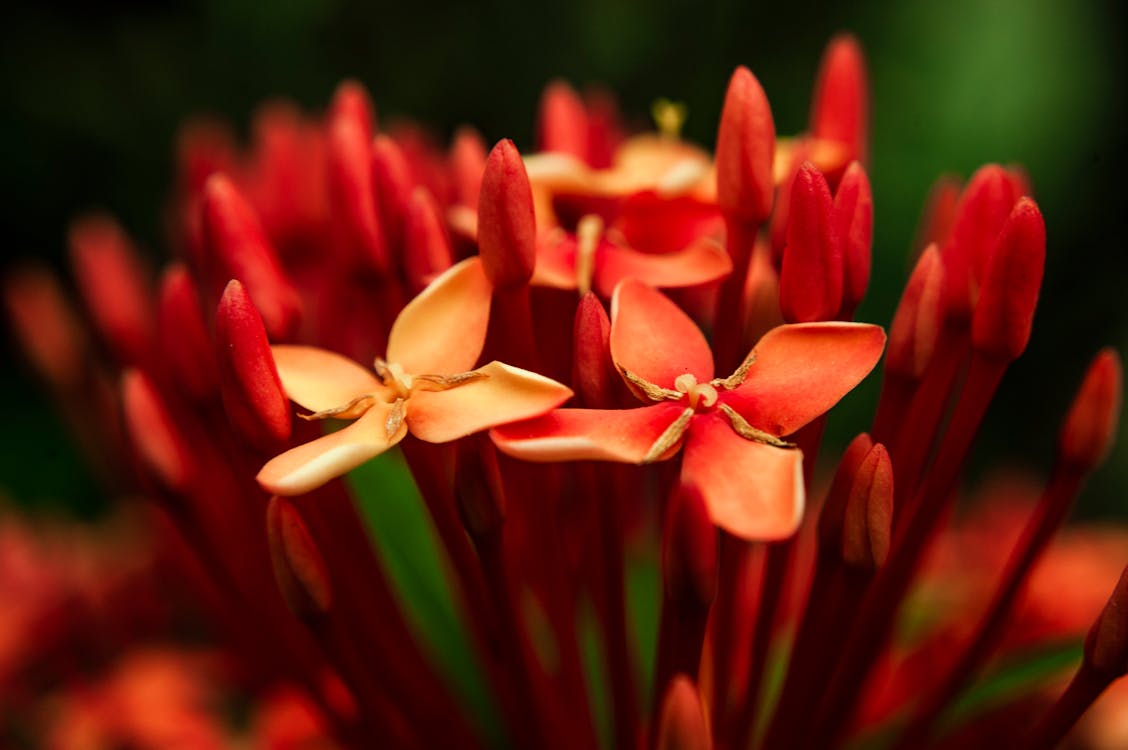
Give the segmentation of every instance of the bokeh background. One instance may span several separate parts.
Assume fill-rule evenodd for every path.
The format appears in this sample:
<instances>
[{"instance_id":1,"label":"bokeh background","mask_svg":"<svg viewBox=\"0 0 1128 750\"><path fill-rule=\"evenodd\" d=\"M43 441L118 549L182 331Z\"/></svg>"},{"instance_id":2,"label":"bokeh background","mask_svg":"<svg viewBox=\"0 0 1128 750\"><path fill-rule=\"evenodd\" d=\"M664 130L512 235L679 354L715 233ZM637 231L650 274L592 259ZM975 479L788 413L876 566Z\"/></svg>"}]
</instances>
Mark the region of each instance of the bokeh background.
<instances>
[{"instance_id":1,"label":"bokeh background","mask_svg":"<svg viewBox=\"0 0 1128 750\"><path fill-rule=\"evenodd\" d=\"M965 176L987 161L1023 164L1028 169L1048 225L1050 243L1045 287L1029 351L1009 374L979 442L973 471L1007 462L1042 472L1052 455L1058 421L1090 357L1102 344L1128 350L1125 166L1125 4L1116 0L964 0L820 4L617 0L578 0L556 4L496 1L483 3L212 0L198 3L132 2L38 3L6 8L0 30L0 160L4 266L34 256L63 268L67 220L92 207L114 212L156 260L165 256L160 210L171 178L171 148L178 123L201 112L224 116L243 131L260 101L283 95L314 111L324 106L340 79L354 76L373 92L382 122L408 115L447 135L460 123L473 123L491 141L507 136L529 150L537 101L543 83L558 75L578 86L599 83L618 93L624 111L643 125L652 100L662 96L688 103L687 137L711 147L726 82L735 64L750 65L769 95L780 134L803 130L816 67L826 41L841 29L856 33L867 51L873 80L873 181L876 209L875 278L859 319L887 324L904 280L917 219L931 182L943 172ZM5 337L0 489L20 503L97 513L106 501L78 462L54 416ZM1128 440L1090 485L1079 511L1088 516L1128 516ZM839 439L862 423L875 382L831 422Z\"/></svg>"}]
</instances>

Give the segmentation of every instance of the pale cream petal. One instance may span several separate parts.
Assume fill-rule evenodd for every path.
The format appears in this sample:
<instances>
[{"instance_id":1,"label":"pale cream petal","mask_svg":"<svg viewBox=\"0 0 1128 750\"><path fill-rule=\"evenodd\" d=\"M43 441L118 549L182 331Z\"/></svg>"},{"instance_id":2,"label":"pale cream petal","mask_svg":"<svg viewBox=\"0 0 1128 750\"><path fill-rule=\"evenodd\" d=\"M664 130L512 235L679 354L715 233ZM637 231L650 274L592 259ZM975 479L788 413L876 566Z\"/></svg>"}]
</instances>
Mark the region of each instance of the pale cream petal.
<instances>
[{"instance_id":1,"label":"pale cream petal","mask_svg":"<svg viewBox=\"0 0 1128 750\"><path fill-rule=\"evenodd\" d=\"M284 391L290 399L306 409L315 412L337 408L346 405L362 394L383 393L387 390L373 372L350 359L334 352L310 346L275 345L271 349Z\"/></svg>"}]
</instances>

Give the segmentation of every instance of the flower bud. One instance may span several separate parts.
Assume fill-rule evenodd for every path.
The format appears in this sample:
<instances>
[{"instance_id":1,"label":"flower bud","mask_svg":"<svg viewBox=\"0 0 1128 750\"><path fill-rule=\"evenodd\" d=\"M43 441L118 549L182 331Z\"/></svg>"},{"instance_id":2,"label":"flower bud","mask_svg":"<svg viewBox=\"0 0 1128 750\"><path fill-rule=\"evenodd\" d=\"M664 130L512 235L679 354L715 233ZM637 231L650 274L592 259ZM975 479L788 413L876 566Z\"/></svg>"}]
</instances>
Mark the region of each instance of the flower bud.
<instances>
[{"instance_id":1,"label":"flower bud","mask_svg":"<svg viewBox=\"0 0 1128 750\"><path fill-rule=\"evenodd\" d=\"M333 208L333 216L349 256L356 262L372 267L381 272L386 272L389 267L388 253L380 217L377 213L377 199L372 170L372 137L351 107L334 112L329 122L327 149L328 185Z\"/></svg>"},{"instance_id":2,"label":"flower bud","mask_svg":"<svg viewBox=\"0 0 1128 750\"><path fill-rule=\"evenodd\" d=\"M275 579L285 602L294 615L301 619L310 619L326 613L332 604L332 593L326 564L296 508L286 499L276 496L271 498L267 506L267 537Z\"/></svg>"},{"instance_id":3,"label":"flower bud","mask_svg":"<svg viewBox=\"0 0 1128 750\"><path fill-rule=\"evenodd\" d=\"M698 689L692 680L684 674L679 674L669 682L661 708L661 716L658 730L656 747L660 750L711 750L713 745Z\"/></svg>"},{"instance_id":4,"label":"flower bud","mask_svg":"<svg viewBox=\"0 0 1128 750\"><path fill-rule=\"evenodd\" d=\"M418 187L413 192L407 209L404 250L404 271L412 294L418 294L438 275L451 266L453 262L451 244L434 198L426 188Z\"/></svg>"},{"instance_id":5,"label":"flower bud","mask_svg":"<svg viewBox=\"0 0 1128 750\"><path fill-rule=\"evenodd\" d=\"M839 184L833 203L835 233L841 246L843 266L843 292L842 309L843 317L849 317L862 301L868 286L871 267L873 232L873 204L870 184L864 169L856 160L848 166Z\"/></svg>"},{"instance_id":6,"label":"flower bud","mask_svg":"<svg viewBox=\"0 0 1128 750\"><path fill-rule=\"evenodd\" d=\"M454 199L457 204L477 211L480 190L487 159L486 145L479 133L469 126L463 126L456 132L451 146L449 158L451 175L454 189Z\"/></svg>"},{"instance_id":7,"label":"flower bud","mask_svg":"<svg viewBox=\"0 0 1128 750\"><path fill-rule=\"evenodd\" d=\"M894 315L891 326L885 361L885 371L913 378L920 378L931 359L938 339L943 317L944 266L937 246L933 243L922 253L906 286Z\"/></svg>"},{"instance_id":8,"label":"flower bud","mask_svg":"<svg viewBox=\"0 0 1128 750\"><path fill-rule=\"evenodd\" d=\"M288 441L291 429L290 407L278 375L261 317L242 284L233 279L227 286L218 307L216 319L216 353L222 397L226 413L233 428L249 445L264 452L271 452L279 449Z\"/></svg>"},{"instance_id":9,"label":"flower bud","mask_svg":"<svg viewBox=\"0 0 1128 750\"><path fill-rule=\"evenodd\" d=\"M1119 678L1128 672L1128 567L1123 572L1108 602L1088 633L1084 647L1085 664L1100 674L1113 678Z\"/></svg>"},{"instance_id":10,"label":"flower bud","mask_svg":"<svg viewBox=\"0 0 1128 750\"><path fill-rule=\"evenodd\" d=\"M1105 460L1110 450L1117 430L1122 398L1122 371L1120 359L1115 350L1107 347L1097 354L1087 372L1062 426L1059 439L1059 455L1062 461L1083 471L1092 470Z\"/></svg>"},{"instance_id":11,"label":"flower bud","mask_svg":"<svg viewBox=\"0 0 1128 750\"><path fill-rule=\"evenodd\" d=\"M775 129L769 104L760 84L746 67L740 66L734 71L728 86L719 124L715 157L718 205L726 215L754 224L762 223L771 213L773 194L772 170L775 147Z\"/></svg>"},{"instance_id":12,"label":"flower bud","mask_svg":"<svg viewBox=\"0 0 1128 750\"><path fill-rule=\"evenodd\" d=\"M328 117L330 121L341 119L347 119L357 124L366 142L370 142L376 129L376 114L374 105L368 92L361 82L353 80L345 80L340 83L335 91L329 108Z\"/></svg>"},{"instance_id":13,"label":"flower bud","mask_svg":"<svg viewBox=\"0 0 1128 750\"><path fill-rule=\"evenodd\" d=\"M214 283L225 283L230 279L238 279L254 301L272 338L285 341L293 336L300 319L300 301L295 289L283 271L254 210L230 179L217 173L209 179L204 188L203 211L203 229Z\"/></svg>"},{"instance_id":14,"label":"flower bud","mask_svg":"<svg viewBox=\"0 0 1128 750\"><path fill-rule=\"evenodd\" d=\"M617 375L609 350L610 322L606 310L593 292L587 292L581 299L576 312L574 324L574 340L573 377L574 389L583 405L588 408L615 408L615 382Z\"/></svg>"},{"instance_id":15,"label":"flower bud","mask_svg":"<svg viewBox=\"0 0 1128 750\"><path fill-rule=\"evenodd\" d=\"M75 221L69 232L71 259L77 285L98 332L120 362L130 365L145 364L152 358L154 312L152 308L152 290L143 264L125 234L114 220L107 216L94 215Z\"/></svg>"},{"instance_id":16,"label":"flower bud","mask_svg":"<svg viewBox=\"0 0 1128 750\"><path fill-rule=\"evenodd\" d=\"M512 141L506 139L498 142L489 155L482 178L478 209L478 241L484 269L495 290L527 285L535 266L535 224L532 191L522 159Z\"/></svg>"},{"instance_id":17,"label":"flower bud","mask_svg":"<svg viewBox=\"0 0 1128 750\"><path fill-rule=\"evenodd\" d=\"M379 206L379 212L389 246L398 251L402 251L408 207L415 184L408 164L399 146L387 136L379 135L375 140L372 149L372 160L373 178Z\"/></svg>"},{"instance_id":18,"label":"flower bud","mask_svg":"<svg viewBox=\"0 0 1128 750\"><path fill-rule=\"evenodd\" d=\"M892 464L884 446L879 443L873 446L858 468L852 484L843 519L842 542L842 558L848 565L873 572L884 563L890 548L894 493Z\"/></svg>"},{"instance_id":19,"label":"flower bud","mask_svg":"<svg viewBox=\"0 0 1128 750\"><path fill-rule=\"evenodd\" d=\"M83 374L90 363L88 335L56 277L48 269L32 267L10 274L3 282L4 301L14 334L35 370L56 388L69 389L80 386Z\"/></svg>"},{"instance_id":20,"label":"flower bud","mask_svg":"<svg viewBox=\"0 0 1128 750\"><path fill-rule=\"evenodd\" d=\"M832 320L837 316L843 300L843 266L842 249L836 236L833 218L833 202L825 177L808 161L801 166L793 184L787 230L787 245L784 252L780 277L780 305L785 320L790 323L801 323Z\"/></svg>"},{"instance_id":21,"label":"flower bud","mask_svg":"<svg viewBox=\"0 0 1128 750\"><path fill-rule=\"evenodd\" d=\"M585 105L573 88L564 80L554 80L546 86L540 100L537 124L537 151L568 154L575 157L584 163L588 163L588 148L589 126Z\"/></svg>"},{"instance_id":22,"label":"flower bud","mask_svg":"<svg viewBox=\"0 0 1128 750\"><path fill-rule=\"evenodd\" d=\"M843 525L847 505L856 476L862 463L870 453L875 444L868 433L861 433L854 438L844 451L820 512L817 524L817 534L821 548L827 548L839 545L843 534Z\"/></svg>"},{"instance_id":23,"label":"flower bud","mask_svg":"<svg viewBox=\"0 0 1128 750\"><path fill-rule=\"evenodd\" d=\"M833 140L848 145L850 158L868 164L869 140L869 84L865 61L860 44L852 35L844 34L835 37L828 46L821 63L811 107L810 132L815 138Z\"/></svg>"},{"instance_id":24,"label":"flower bud","mask_svg":"<svg viewBox=\"0 0 1128 750\"><path fill-rule=\"evenodd\" d=\"M1033 200L1024 197L1015 206L1000 233L985 273L979 299L974 310L972 324L972 346L987 356L1005 361L1011 361L1020 355L1028 342L1044 270L1045 252L1045 229L1041 213Z\"/></svg>"},{"instance_id":25,"label":"flower bud","mask_svg":"<svg viewBox=\"0 0 1128 750\"><path fill-rule=\"evenodd\" d=\"M913 247L915 251L920 251L934 243L941 247L947 243L955 218L956 211L963 185L957 177L950 175L943 175L934 182L929 192L917 232L917 236Z\"/></svg>"},{"instance_id":26,"label":"flower bud","mask_svg":"<svg viewBox=\"0 0 1128 750\"><path fill-rule=\"evenodd\" d=\"M168 267L161 280L158 308L158 345L170 376L182 390L194 399L201 401L211 398L218 391L218 379L213 349L201 311L200 302L195 283L183 263L174 263Z\"/></svg>"},{"instance_id":27,"label":"flower bud","mask_svg":"<svg viewBox=\"0 0 1128 750\"><path fill-rule=\"evenodd\" d=\"M165 487L177 491L185 491L193 474L191 454L151 380L141 370L129 369L122 374L121 383L122 402L125 424L132 446L144 465Z\"/></svg>"}]
</instances>

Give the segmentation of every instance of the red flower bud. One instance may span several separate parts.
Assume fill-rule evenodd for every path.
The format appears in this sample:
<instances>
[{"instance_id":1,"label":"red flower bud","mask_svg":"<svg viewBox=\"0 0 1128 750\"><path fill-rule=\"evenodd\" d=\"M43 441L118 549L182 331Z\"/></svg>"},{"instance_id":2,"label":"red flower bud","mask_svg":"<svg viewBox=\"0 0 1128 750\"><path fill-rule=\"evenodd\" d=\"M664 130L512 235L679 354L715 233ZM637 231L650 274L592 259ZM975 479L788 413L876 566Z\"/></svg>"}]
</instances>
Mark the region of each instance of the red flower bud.
<instances>
[{"instance_id":1,"label":"red flower bud","mask_svg":"<svg viewBox=\"0 0 1128 750\"><path fill-rule=\"evenodd\" d=\"M697 688L693 681L685 675L679 674L670 681L663 700L656 747L660 750L710 750L713 746L708 724L705 718L702 702Z\"/></svg>"},{"instance_id":2,"label":"red flower bud","mask_svg":"<svg viewBox=\"0 0 1128 750\"><path fill-rule=\"evenodd\" d=\"M859 162L855 161L849 165L840 182L834 198L834 220L837 236L841 245L844 275L842 309L843 317L849 317L864 298L870 277L873 232L873 205L871 189L867 175Z\"/></svg>"},{"instance_id":3,"label":"red flower bud","mask_svg":"<svg viewBox=\"0 0 1128 750\"><path fill-rule=\"evenodd\" d=\"M1084 471L1092 470L1105 460L1112 445L1117 429L1122 397L1122 370L1119 356L1114 349L1106 348L1097 354L1088 370L1062 426L1059 439L1059 453L1061 460Z\"/></svg>"},{"instance_id":4,"label":"red flower bud","mask_svg":"<svg viewBox=\"0 0 1128 750\"><path fill-rule=\"evenodd\" d=\"M482 179L478 210L478 241L484 269L493 286L498 289L526 285L531 277L535 266L535 222L531 187L522 159L512 141L505 139L497 143L489 155Z\"/></svg>"},{"instance_id":5,"label":"red flower bud","mask_svg":"<svg viewBox=\"0 0 1128 750\"><path fill-rule=\"evenodd\" d=\"M792 323L832 320L837 316L843 300L843 267L842 250L835 233L832 198L825 177L808 161L800 167L792 187L786 245L780 276L780 305L785 321Z\"/></svg>"},{"instance_id":6,"label":"red flower bud","mask_svg":"<svg viewBox=\"0 0 1128 750\"><path fill-rule=\"evenodd\" d=\"M937 247L934 243L922 253L905 288L891 324L885 362L885 371L916 378L922 375L931 358L937 342L943 318L944 265Z\"/></svg>"},{"instance_id":7,"label":"red flower bud","mask_svg":"<svg viewBox=\"0 0 1128 750\"><path fill-rule=\"evenodd\" d=\"M610 326L609 318L602 304L593 292L589 292L583 295L577 308L574 323L574 358L573 377L574 389L582 404L589 408L615 408L615 382L618 376L611 358L609 346Z\"/></svg>"},{"instance_id":8,"label":"red flower bud","mask_svg":"<svg viewBox=\"0 0 1128 750\"><path fill-rule=\"evenodd\" d=\"M216 352L223 403L232 428L250 445L264 452L276 451L289 439L291 428L290 408L276 369L261 317L242 284L233 279L226 287L218 308L216 320Z\"/></svg>"},{"instance_id":9,"label":"red flower bud","mask_svg":"<svg viewBox=\"0 0 1128 750\"><path fill-rule=\"evenodd\" d=\"M295 507L285 499L277 496L271 498L267 507L267 535L272 565L276 581L284 600L294 615L302 619L308 619L326 613L332 604L332 592L326 565L309 532Z\"/></svg>"},{"instance_id":10,"label":"red flower bud","mask_svg":"<svg viewBox=\"0 0 1128 750\"><path fill-rule=\"evenodd\" d=\"M716 594L718 568L717 533L700 490L690 485L679 485L672 494L668 505L663 529L662 566L666 596L682 605L695 605L704 609L709 607Z\"/></svg>"},{"instance_id":11,"label":"red flower bud","mask_svg":"<svg viewBox=\"0 0 1128 750\"><path fill-rule=\"evenodd\" d=\"M213 272L213 282L218 284L234 278L242 283L254 301L272 338L285 341L294 335L300 316L300 302L296 290L285 275L252 207L225 175L212 175L205 186L203 206L203 230Z\"/></svg>"},{"instance_id":12,"label":"red flower bud","mask_svg":"<svg viewBox=\"0 0 1128 750\"><path fill-rule=\"evenodd\" d=\"M486 145L479 133L471 127L463 126L455 133L449 156L451 174L454 185L454 197L457 204L477 211L480 191L487 159Z\"/></svg>"},{"instance_id":13,"label":"red flower bud","mask_svg":"<svg viewBox=\"0 0 1128 750\"><path fill-rule=\"evenodd\" d=\"M213 349L203 317L195 283L183 263L173 263L164 273L160 287L158 319L158 346L167 365L168 374L184 392L201 401L211 398L218 390L218 380Z\"/></svg>"},{"instance_id":14,"label":"red flower bud","mask_svg":"<svg viewBox=\"0 0 1128 750\"><path fill-rule=\"evenodd\" d=\"M349 255L354 261L369 265L383 272L389 268L388 253L380 217L377 213L377 199L372 170L372 139L357 115L350 108L334 112L329 124L328 135L328 181L334 218Z\"/></svg>"},{"instance_id":15,"label":"red flower bud","mask_svg":"<svg viewBox=\"0 0 1128 750\"><path fill-rule=\"evenodd\" d=\"M176 491L185 491L193 473L191 454L177 428L175 422L170 416L154 384L142 371L129 369L123 373L121 381L121 394L125 424L132 446L145 466L164 486Z\"/></svg>"},{"instance_id":16,"label":"red flower bud","mask_svg":"<svg viewBox=\"0 0 1128 750\"><path fill-rule=\"evenodd\" d=\"M572 155L587 164L588 160L588 119L584 103L572 87L564 80L556 80L549 83L543 91L540 101L537 122L537 150L543 152L554 152Z\"/></svg>"},{"instance_id":17,"label":"red flower bud","mask_svg":"<svg viewBox=\"0 0 1128 750\"><path fill-rule=\"evenodd\" d=\"M381 135L376 137L372 149L372 160L373 178L378 199L379 211L389 246L396 250L402 250L408 207L415 184L408 164L399 146L389 137Z\"/></svg>"},{"instance_id":18,"label":"red flower bud","mask_svg":"<svg viewBox=\"0 0 1128 750\"><path fill-rule=\"evenodd\" d=\"M615 154L624 139L624 132L617 102L611 91L596 88L587 90L584 97L588 121L588 165L596 169L606 169L612 166Z\"/></svg>"},{"instance_id":19,"label":"red flower bud","mask_svg":"<svg viewBox=\"0 0 1128 750\"><path fill-rule=\"evenodd\" d=\"M869 84L865 61L860 45L854 36L844 34L835 37L828 46L821 63L811 108L810 131L813 137L832 140L847 144L850 150L850 158L868 164L869 138Z\"/></svg>"},{"instance_id":20,"label":"red flower bud","mask_svg":"<svg viewBox=\"0 0 1128 750\"><path fill-rule=\"evenodd\" d=\"M762 223L771 212L773 195L772 171L775 145L775 129L768 101L758 81L746 67L740 66L734 72L729 83L721 115L717 138L715 161L717 174L717 200L722 212L731 217L755 224Z\"/></svg>"},{"instance_id":21,"label":"red flower bud","mask_svg":"<svg viewBox=\"0 0 1128 750\"><path fill-rule=\"evenodd\" d=\"M78 287L96 328L116 357L124 364L135 365L146 363L152 356L151 348L154 338L154 320L151 285L144 267L133 246L115 221L107 216L93 215L79 220L72 225L69 236L72 264Z\"/></svg>"},{"instance_id":22,"label":"red flower bud","mask_svg":"<svg viewBox=\"0 0 1128 750\"><path fill-rule=\"evenodd\" d=\"M852 483L843 518L842 541L842 558L848 565L870 571L877 570L884 562L890 549L894 494L892 465L885 447L879 443L874 445L859 466Z\"/></svg>"},{"instance_id":23,"label":"red flower bud","mask_svg":"<svg viewBox=\"0 0 1128 750\"><path fill-rule=\"evenodd\" d=\"M413 191L407 210L404 250L404 270L412 294L417 294L428 285L433 278L451 266L453 261L451 244L434 198L426 188L418 187Z\"/></svg>"},{"instance_id":24,"label":"red flower bud","mask_svg":"<svg viewBox=\"0 0 1128 750\"><path fill-rule=\"evenodd\" d=\"M1123 572L1108 602L1089 632L1085 642L1084 655L1086 665L1098 673L1113 678L1117 678L1128 673L1128 567Z\"/></svg>"},{"instance_id":25,"label":"red flower bud","mask_svg":"<svg viewBox=\"0 0 1128 750\"><path fill-rule=\"evenodd\" d=\"M179 189L187 196L198 193L212 174L219 172L230 172L235 168L237 149L235 137L227 123L210 119L195 119L183 125L178 131L175 145Z\"/></svg>"},{"instance_id":26,"label":"red flower bud","mask_svg":"<svg viewBox=\"0 0 1128 750\"><path fill-rule=\"evenodd\" d=\"M89 343L82 324L55 276L48 269L28 268L14 273L4 280L4 300L14 333L33 367L55 387L66 389L80 386L82 377L89 363Z\"/></svg>"},{"instance_id":27,"label":"red flower bud","mask_svg":"<svg viewBox=\"0 0 1128 750\"><path fill-rule=\"evenodd\" d=\"M1024 197L1015 206L1000 233L986 270L978 302L973 313L972 328L972 341L974 348L991 357L1007 361L1017 358L1025 348L1028 341L1043 274L1045 257L1045 229L1041 213L1033 200Z\"/></svg>"},{"instance_id":28,"label":"red flower bud","mask_svg":"<svg viewBox=\"0 0 1128 750\"><path fill-rule=\"evenodd\" d=\"M932 243L942 246L946 243L950 235L963 185L957 177L950 175L944 175L937 179L930 189L917 233L914 250L922 250Z\"/></svg>"},{"instance_id":29,"label":"red flower bud","mask_svg":"<svg viewBox=\"0 0 1128 750\"><path fill-rule=\"evenodd\" d=\"M368 92L361 82L350 80L345 80L339 84L333 96L329 109L328 118L331 122L343 119L351 121L358 125L364 138L365 142L370 142L376 129L376 114L374 105Z\"/></svg>"},{"instance_id":30,"label":"red flower bud","mask_svg":"<svg viewBox=\"0 0 1128 750\"><path fill-rule=\"evenodd\" d=\"M818 518L817 531L820 545L825 548L839 545L842 536L844 519L847 505L856 476L862 463L870 453L875 444L868 433L861 433L855 437L847 447L842 456Z\"/></svg>"}]
</instances>

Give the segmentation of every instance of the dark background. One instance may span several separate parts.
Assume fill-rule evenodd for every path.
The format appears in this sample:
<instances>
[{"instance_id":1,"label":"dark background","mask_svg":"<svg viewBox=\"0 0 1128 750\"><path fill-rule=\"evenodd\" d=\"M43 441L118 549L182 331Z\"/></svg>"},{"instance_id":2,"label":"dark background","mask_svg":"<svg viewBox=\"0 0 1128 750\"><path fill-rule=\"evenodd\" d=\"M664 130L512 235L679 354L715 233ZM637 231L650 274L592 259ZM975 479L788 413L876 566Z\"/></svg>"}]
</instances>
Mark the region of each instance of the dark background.
<instances>
[{"instance_id":1,"label":"dark background","mask_svg":"<svg viewBox=\"0 0 1128 750\"><path fill-rule=\"evenodd\" d=\"M1125 3L1030 0L777 4L581 0L555 5L522 2L454 3L261 2L214 0L200 3L42 3L7 9L0 24L0 167L2 171L3 263L32 255L62 266L65 225L75 214L94 207L112 211L154 257L164 257L160 212L171 174L171 144L178 122L201 111L222 115L244 130L254 107L265 98L284 95L311 109L322 108L342 77L356 77L372 90L382 121L408 114L448 135L459 123L473 123L492 141L507 136L528 150L539 91L548 79L561 75L577 85L601 82L620 95L623 110L643 121L653 99L663 96L688 103L687 137L711 147L725 86L735 64L747 64L759 76L772 104L779 134L803 129L816 67L826 41L840 29L855 32L867 51L873 81L873 181L876 209L875 281L858 319L887 324L904 280L913 233L928 186L943 172L965 176L987 160L1026 165L1047 221L1050 243L1043 296L1030 349L1009 374L979 442L974 469L1011 462L1043 473L1052 453L1058 422L1092 354L1105 343L1126 350L1128 256L1125 252ZM3 436L0 446L0 490L23 502L90 509L101 501L43 398L22 367L2 368ZM1082 513L1124 515L1128 475L1128 441L1124 441L1083 498ZM840 437L864 424L865 392L831 422Z\"/></svg>"}]
</instances>

